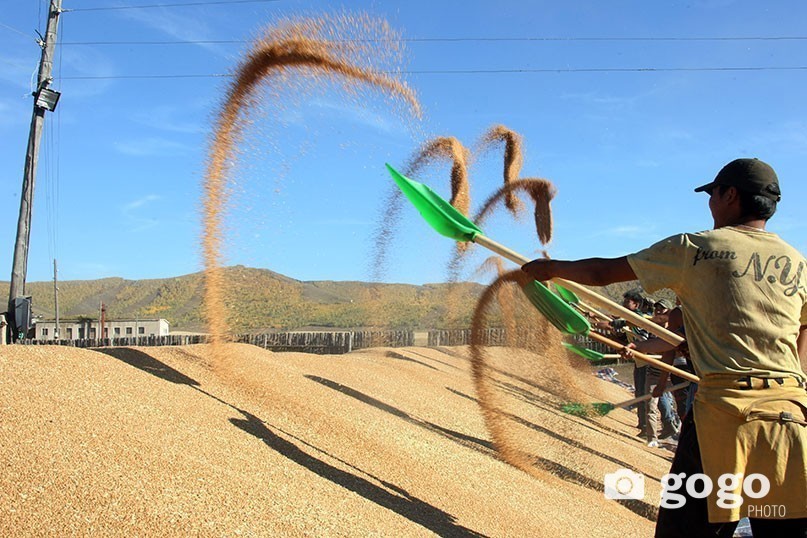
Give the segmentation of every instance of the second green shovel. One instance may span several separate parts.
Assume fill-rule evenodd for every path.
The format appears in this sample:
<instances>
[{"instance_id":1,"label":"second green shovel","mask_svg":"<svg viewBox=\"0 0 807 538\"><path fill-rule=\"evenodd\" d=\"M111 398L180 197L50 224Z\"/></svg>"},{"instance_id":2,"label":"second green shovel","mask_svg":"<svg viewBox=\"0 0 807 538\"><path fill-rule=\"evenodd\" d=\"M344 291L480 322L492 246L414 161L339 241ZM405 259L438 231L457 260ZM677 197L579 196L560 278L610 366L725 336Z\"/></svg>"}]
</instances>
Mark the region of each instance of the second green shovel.
<instances>
[{"instance_id":1,"label":"second green shovel","mask_svg":"<svg viewBox=\"0 0 807 538\"><path fill-rule=\"evenodd\" d=\"M531 260L486 237L474 223L425 185L406 177L387 164L387 169L398 186L432 228L442 235L461 242L474 242L520 265L524 265ZM554 324L559 323L558 328L572 334L586 334L590 329L588 321L540 282L532 282L532 301ZM603 307L645 329L677 347L684 341L681 337L576 283L562 279L553 279L553 281Z\"/></svg>"}]
</instances>

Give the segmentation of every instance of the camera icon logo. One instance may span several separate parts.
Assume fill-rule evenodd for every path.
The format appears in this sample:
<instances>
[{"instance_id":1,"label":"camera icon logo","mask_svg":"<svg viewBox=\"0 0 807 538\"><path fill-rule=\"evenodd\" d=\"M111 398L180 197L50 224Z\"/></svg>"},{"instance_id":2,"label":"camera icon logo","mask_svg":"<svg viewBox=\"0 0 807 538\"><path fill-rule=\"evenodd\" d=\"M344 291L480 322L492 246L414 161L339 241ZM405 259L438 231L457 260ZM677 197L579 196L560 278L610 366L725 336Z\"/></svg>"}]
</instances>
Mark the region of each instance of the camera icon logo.
<instances>
[{"instance_id":1,"label":"camera icon logo","mask_svg":"<svg viewBox=\"0 0 807 538\"><path fill-rule=\"evenodd\" d=\"M625 499L643 499L645 494L645 476L627 469L622 468L612 473L609 473L604 476L604 494L605 498L614 500Z\"/></svg>"}]
</instances>

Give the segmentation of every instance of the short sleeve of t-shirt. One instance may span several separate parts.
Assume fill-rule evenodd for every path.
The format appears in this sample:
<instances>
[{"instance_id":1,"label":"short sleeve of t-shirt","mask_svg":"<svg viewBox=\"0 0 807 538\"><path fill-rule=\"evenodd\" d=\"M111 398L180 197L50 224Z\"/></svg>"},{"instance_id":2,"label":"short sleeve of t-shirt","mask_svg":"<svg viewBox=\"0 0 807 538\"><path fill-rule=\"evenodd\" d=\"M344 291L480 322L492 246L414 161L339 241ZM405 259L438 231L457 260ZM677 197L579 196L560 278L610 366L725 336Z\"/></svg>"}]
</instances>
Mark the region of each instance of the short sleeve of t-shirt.
<instances>
[{"instance_id":1,"label":"short sleeve of t-shirt","mask_svg":"<svg viewBox=\"0 0 807 538\"><path fill-rule=\"evenodd\" d=\"M627 260L647 292L653 293L663 288L669 288L675 291L681 280L684 267L687 262L687 247L689 242L685 234L679 234L665 239L643 250L628 256Z\"/></svg>"}]
</instances>

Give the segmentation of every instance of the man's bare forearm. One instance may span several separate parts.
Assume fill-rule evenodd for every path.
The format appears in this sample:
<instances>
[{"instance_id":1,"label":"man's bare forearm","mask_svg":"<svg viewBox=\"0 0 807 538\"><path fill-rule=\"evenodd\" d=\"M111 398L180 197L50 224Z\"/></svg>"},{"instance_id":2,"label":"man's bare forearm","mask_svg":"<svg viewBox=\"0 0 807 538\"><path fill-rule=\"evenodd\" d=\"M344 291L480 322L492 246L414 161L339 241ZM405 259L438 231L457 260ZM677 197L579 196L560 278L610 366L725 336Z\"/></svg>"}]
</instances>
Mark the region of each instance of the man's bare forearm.
<instances>
[{"instance_id":1,"label":"man's bare forearm","mask_svg":"<svg viewBox=\"0 0 807 538\"><path fill-rule=\"evenodd\" d=\"M639 341L634 344L636 350L646 354L664 354L675 350L675 346L659 338L654 337L644 341ZM674 358L674 353L670 356L670 360L665 362L672 364L672 358Z\"/></svg>"},{"instance_id":2,"label":"man's bare forearm","mask_svg":"<svg viewBox=\"0 0 807 538\"><path fill-rule=\"evenodd\" d=\"M635 280L636 276L626 257L619 258L591 258L574 261L570 261L539 259L524 265L522 269L537 280L546 281L556 277L588 285L601 286L616 282Z\"/></svg>"}]
</instances>

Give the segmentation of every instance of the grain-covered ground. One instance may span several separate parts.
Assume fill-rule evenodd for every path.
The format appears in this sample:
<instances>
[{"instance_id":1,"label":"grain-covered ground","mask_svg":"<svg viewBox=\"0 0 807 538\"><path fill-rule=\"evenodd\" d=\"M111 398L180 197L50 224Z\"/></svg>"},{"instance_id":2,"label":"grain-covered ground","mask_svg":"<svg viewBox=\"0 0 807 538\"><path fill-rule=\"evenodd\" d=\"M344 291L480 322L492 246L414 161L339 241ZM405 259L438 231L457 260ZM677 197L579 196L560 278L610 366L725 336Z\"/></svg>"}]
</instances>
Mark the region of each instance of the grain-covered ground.
<instances>
[{"instance_id":1,"label":"grain-covered ground","mask_svg":"<svg viewBox=\"0 0 807 538\"><path fill-rule=\"evenodd\" d=\"M533 476L500 460L490 440L474 390L467 348L380 348L336 356L270 352L248 345L227 345L225 358L212 359L209 346L89 349L7 346L0 351L0 536L544 536L619 537L652 536L653 523L646 510L657 504L660 477L668 470L671 452L646 448L635 435L635 415L619 409L598 420L577 418L558 412L550 375L539 384L502 370L514 402L507 412L522 446L532 447L541 472ZM646 475L647 497L643 503L619 503L603 498L603 475L628 466ZM600 402L604 393L614 403L631 397L628 391L592 376L583 380Z\"/></svg>"}]
</instances>

